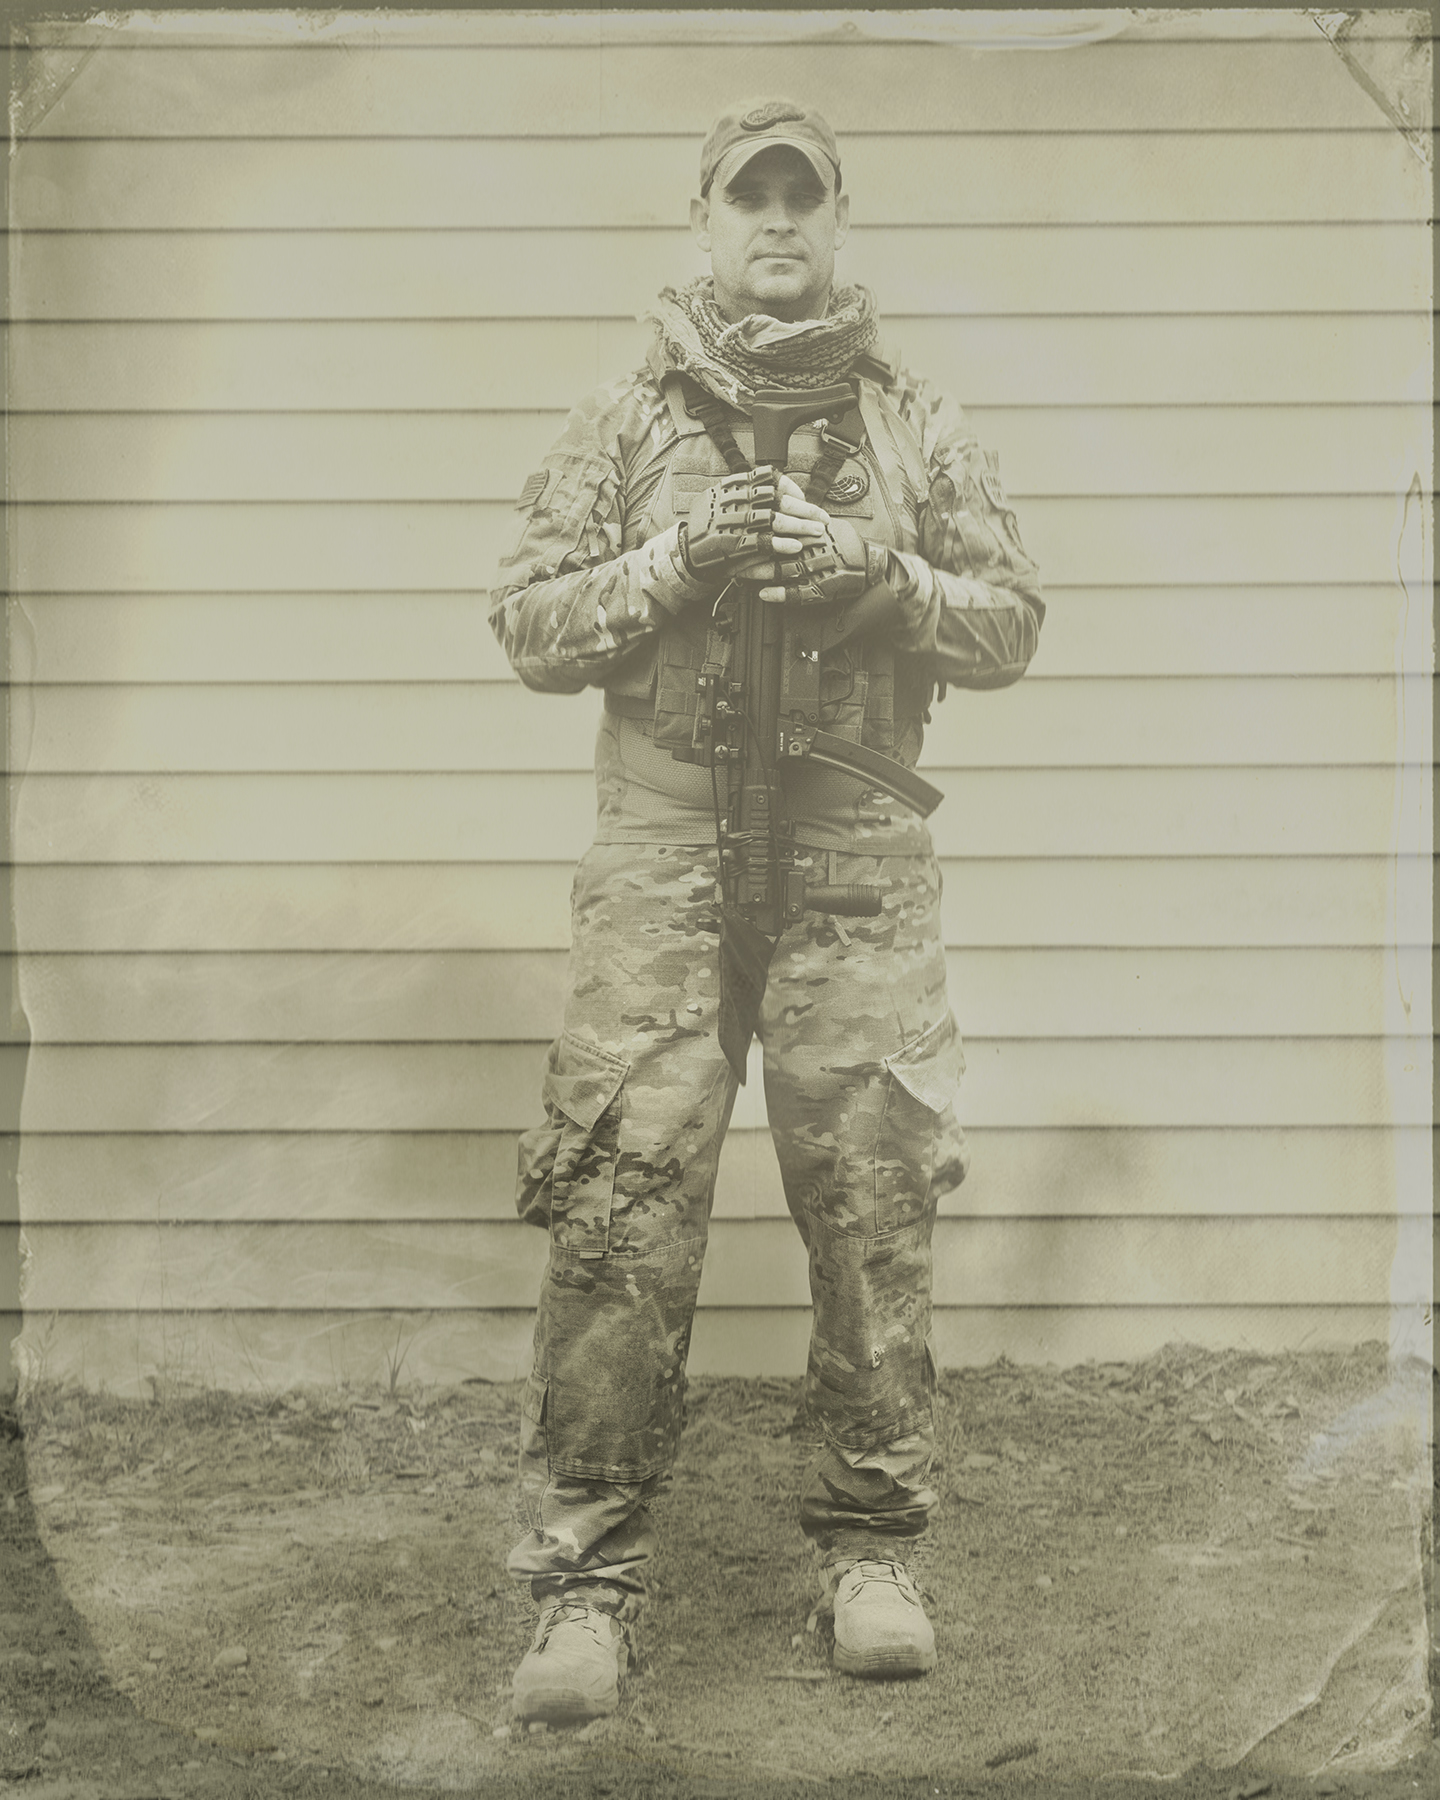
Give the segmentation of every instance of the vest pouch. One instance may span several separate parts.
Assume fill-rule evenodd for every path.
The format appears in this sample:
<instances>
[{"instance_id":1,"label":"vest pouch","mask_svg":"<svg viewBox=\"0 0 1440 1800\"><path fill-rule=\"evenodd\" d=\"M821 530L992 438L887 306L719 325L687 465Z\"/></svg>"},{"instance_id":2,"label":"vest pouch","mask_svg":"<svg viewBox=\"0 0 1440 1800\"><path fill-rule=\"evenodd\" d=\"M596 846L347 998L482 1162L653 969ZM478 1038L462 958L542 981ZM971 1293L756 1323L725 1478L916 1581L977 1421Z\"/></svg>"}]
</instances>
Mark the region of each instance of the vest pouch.
<instances>
[{"instance_id":1,"label":"vest pouch","mask_svg":"<svg viewBox=\"0 0 1440 1800\"><path fill-rule=\"evenodd\" d=\"M822 665L820 675L819 725L821 729L847 742L858 745L862 742L870 674L865 669L855 667L850 653L842 653L842 660Z\"/></svg>"},{"instance_id":2,"label":"vest pouch","mask_svg":"<svg viewBox=\"0 0 1440 1800\"><path fill-rule=\"evenodd\" d=\"M703 753L695 738L699 704L698 678L708 661L728 670L730 644L705 623L696 624L687 619L661 631L656 657L656 685L653 734L654 745L684 762L701 762Z\"/></svg>"},{"instance_id":3,"label":"vest pouch","mask_svg":"<svg viewBox=\"0 0 1440 1800\"><path fill-rule=\"evenodd\" d=\"M863 744L868 748L889 756L894 756L896 745L896 685L894 671L894 657L887 648L875 657L877 665L868 669L867 700L863 731Z\"/></svg>"}]
</instances>

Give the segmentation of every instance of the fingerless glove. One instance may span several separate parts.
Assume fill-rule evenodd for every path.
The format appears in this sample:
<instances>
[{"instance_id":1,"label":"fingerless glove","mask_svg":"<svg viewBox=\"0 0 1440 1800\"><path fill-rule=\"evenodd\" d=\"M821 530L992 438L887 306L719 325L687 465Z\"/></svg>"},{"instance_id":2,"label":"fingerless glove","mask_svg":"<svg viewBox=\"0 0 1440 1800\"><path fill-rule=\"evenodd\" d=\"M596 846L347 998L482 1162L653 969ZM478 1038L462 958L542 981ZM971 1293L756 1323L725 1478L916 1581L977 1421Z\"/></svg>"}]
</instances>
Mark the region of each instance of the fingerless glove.
<instances>
[{"instance_id":1,"label":"fingerless glove","mask_svg":"<svg viewBox=\"0 0 1440 1800\"><path fill-rule=\"evenodd\" d=\"M887 547L864 539L849 521L832 519L821 538L806 542L799 555L776 559L772 586L784 586L786 602L814 604L844 604L852 601L885 579L890 554Z\"/></svg>"},{"instance_id":2,"label":"fingerless glove","mask_svg":"<svg viewBox=\"0 0 1440 1800\"><path fill-rule=\"evenodd\" d=\"M726 476L697 498L686 521L682 521L681 546L687 569L698 578L723 581L731 580L742 568L771 556L771 522L775 512L776 490L773 472L759 469Z\"/></svg>"}]
</instances>

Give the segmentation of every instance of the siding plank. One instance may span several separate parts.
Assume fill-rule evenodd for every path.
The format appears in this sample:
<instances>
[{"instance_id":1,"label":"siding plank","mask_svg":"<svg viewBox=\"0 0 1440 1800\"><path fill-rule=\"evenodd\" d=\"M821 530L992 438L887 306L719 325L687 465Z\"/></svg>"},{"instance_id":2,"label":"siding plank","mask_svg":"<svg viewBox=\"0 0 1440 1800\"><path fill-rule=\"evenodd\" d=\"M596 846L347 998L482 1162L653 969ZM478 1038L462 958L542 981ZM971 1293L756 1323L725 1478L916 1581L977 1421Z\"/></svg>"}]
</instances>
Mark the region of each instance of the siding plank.
<instances>
[{"instance_id":1,"label":"siding plank","mask_svg":"<svg viewBox=\"0 0 1440 1800\"><path fill-rule=\"evenodd\" d=\"M11 415L9 452L12 501L278 501L513 500L518 471L534 468L561 432L565 415L555 412L397 414L360 412L185 415L74 413ZM1016 502L1035 496L1392 494L1429 465L1430 413L1428 407L1343 407L1035 408L970 410L971 425L984 445L1000 452Z\"/></svg>"},{"instance_id":2,"label":"siding plank","mask_svg":"<svg viewBox=\"0 0 1440 1800\"><path fill-rule=\"evenodd\" d=\"M12 252L11 315L19 320L513 318L636 315L665 286L709 271L688 230L657 227L650 230L436 231L23 233ZM840 278L876 288L891 312L947 316L1045 314L1063 292L1067 311L1082 314L1335 312L1404 313L1428 308L1432 273L1429 234L1420 224L1355 222L1351 224L995 226L904 228L857 223L838 265Z\"/></svg>"},{"instance_id":3,"label":"siding plank","mask_svg":"<svg viewBox=\"0 0 1440 1800\"><path fill-rule=\"evenodd\" d=\"M367 862L575 861L593 839L595 814L594 777L580 774L371 774L361 775L29 775L21 781L15 807L13 860L19 863ZM929 823L940 856L1039 858L1382 855L1416 848L1410 835L1397 844L1392 815L1400 783L1393 768L940 770L927 765L926 772L948 796Z\"/></svg>"},{"instance_id":4,"label":"siding plank","mask_svg":"<svg viewBox=\"0 0 1440 1800\"><path fill-rule=\"evenodd\" d=\"M26 1137L21 1153L26 1223L268 1221L513 1220L517 1133L458 1130L426 1133L391 1131L79 1134ZM1428 1130L1368 1128L1001 1129L982 1124L966 1130L974 1160L964 1186L939 1201L944 1216L974 1218L1211 1217L1220 1194L1228 1216L1389 1216L1428 1209L1428 1193L1395 1191L1397 1161L1410 1168L1429 1154ZM724 1142L717 1181L715 1218L789 1217L768 1130L736 1127ZM531 1100L531 1117L540 1115L538 1090Z\"/></svg>"},{"instance_id":5,"label":"siding plank","mask_svg":"<svg viewBox=\"0 0 1440 1800\"><path fill-rule=\"evenodd\" d=\"M376 1269L384 1269L383 1304L401 1310L504 1307L538 1292L547 1250L546 1235L519 1223L265 1224L170 1225L147 1230L101 1225L37 1225L26 1228L35 1260L26 1304L35 1311L113 1311L128 1305L180 1313L285 1309L354 1311L377 1304ZM1386 1290L1397 1236L1394 1219L1232 1219L1222 1233L1207 1219L1150 1219L1140 1231L1124 1219L939 1220L934 1233L934 1293L938 1306L966 1300L1012 1306L1118 1306L1140 1294L1151 1305L1362 1305ZM804 1307L810 1300L805 1252L790 1220L717 1223L706 1253L700 1303L710 1307Z\"/></svg>"},{"instance_id":6,"label":"siding plank","mask_svg":"<svg viewBox=\"0 0 1440 1800\"><path fill-rule=\"evenodd\" d=\"M566 982L566 952L499 951L203 954L24 956L19 967L19 996L33 1038L47 1043L467 1042L548 1039L561 1029ZM1429 948L1418 944L1396 957L1378 949L958 949L949 952L950 997L965 1029L983 1036L1033 1037L1348 1036L1382 1031L1388 985L1423 995L1428 985Z\"/></svg>"},{"instance_id":7,"label":"siding plank","mask_svg":"<svg viewBox=\"0 0 1440 1800\"><path fill-rule=\"evenodd\" d=\"M18 322L9 325L12 407L18 410L262 411L296 409L546 409L563 413L591 388L642 361L649 331L625 319L214 320ZM1429 313L1073 316L1062 310L1022 317L949 318L900 315L893 296L881 289L882 332L889 353L921 370L971 406L1281 404L1430 401Z\"/></svg>"},{"instance_id":8,"label":"siding plank","mask_svg":"<svg viewBox=\"0 0 1440 1800\"><path fill-rule=\"evenodd\" d=\"M11 166L12 205L28 229L107 230L282 229L531 227L541 194L548 226L651 226L682 221L697 180L696 135L604 137L207 141L114 139L98 157L91 142L33 138L17 147ZM890 225L1210 221L1401 220L1428 217L1430 188L1423 166L1397 131L1086 133L1077 139L1060 132L864 135L844 144L845 184L857 208L882 211Z\"/></svg>"},{"instance_id":9,"label":"siding plank","mask_svg":"<svg viewBox=\"0 0 1440 1800\"><path fill-rule=\"evenodd\" d=\"M512 549L518 521L512 505L493 502L382 505L296 504L133 506L120 504L18 505L11 509L17 584L40 592L339 589L470 589L493 581L499 560ZM1160 586L1179 569L1193 585L1328 582L1381 585L1394 577L1402 511L1398 496L1257 497L1225 498L1034 498L1025 505L1025 543L1042 566L1081 586Z\"/></svg>"},{"instance_id":10,"label":"siding plank","mask_svg":"<svg viewBox=\"0 0 1440 1800\"><path fill-rule=\"evenodd\" d=\"M188 952L564 950L569 945L572 866L560 845L546 862L511 862L158 865L94 864L20 866L13 871L16 915L26 952ZM971 854L943 859L942 923L951 946L1254 947L1344 946L1425 945L1431 941L1429 859L1383 856L1207 858L1084 860L1055 856L994 860Z\"/></svg>"},{"instance_id":11,"label":"siding plank","mask_svg":"<svg viewBox=\"0 0 1440 1800\"><path fill-rule=\"evenodd\" d=\"M37 126L38 135L203 137L450 136L525 137L631 135L638 117L654 135L684 134L694 159L711 118L738 95L800 90L829 117L839 136L894 130L894 94L906 94L906 124L914 131L1028 131L1042 118L1054 132L1284 129L1375 131L1376 110L1317 31L1314 41L1118 42L1071 47L1064 54L977 50L956 43L709 43L701 57L688 44L563 47L468 46L462 41L429 47L369 43L179 48L102 45Z\"/></svg>"},{"instance_id":12,"label":"siding plank","mask_svg":"<svg viewBox=\"0 0 1440 1800\"><path fill-rule=\"evenodd\" d=\"M1045 583L1048 606L1038 676L1048 668L1073 675L1154 676L1237 674L1304 676L1323 673L1392 673L1403 665L1403 646L1412 615L1410 598L1397 581L1386 587L1275 586L1263 589L1201 589L1178 584L1169 589L1081 590Z\"/></svg>"},{"instance_id":13,"label":"siding plank","mask_svg":"<svg viewBox=\"0 0 1440 1800\"><path fill-rule=\"evenodd\" d=\"M177 773L550 770L588 773L593 767L597 710L594 693L558 708L513 683L397 682L386 683L52 686L33 689L20 705L26 737L16 765L24 773ZM998 701L979 695L934 708L925 746L925 763L941 768L1048 767L1061 760L1093 767L1393 765L1399 709L1420 707L1428 677L1404 679L1375 677L1123 680L1081 678L1021 684Z\"/></svg>"},{"instance_id":14,"label":"siding plank","mask_svg":"<svg viewBox=\"0 0 1440 1800\"><path fill-rule=\"evenodd\" d=\"M514 679L487 621L484 591L440 593L413 590L402 593L25 594L13 605L12 668L15 679L42 685L72 683L338 682ZM1394 675L1407 621L1407 594L1393 581L1387 586L1170 587L1111 590L1044 584L1048 607L1040 657L1013 697L1054 676L1237 676ZM937 723L968 707L965 695L935 711Z\"/></svg>"},{"instance_id":15,"label":"siding plank","mask_svg":"<svg viewBox=\"0 0 1440 1800\"><path fill-rule=\"evenodd\" d=\"M107 1047L33 1045L28 1054L20 1128L26 1132L465 1130L521 1129L536 1120L545 1045L276 1044L129 1046L119 1055ZM1006 1040L970 1037L964 1103L966 1117L990 1126L1331 1126L1422 1125L1429 1117L1429 1088L1417 1071L1403 1080L1397 1072L1407 1055L1418 1072L1422 1058L1401 1039ZM761 1123L760 1092L746 1088L736 1123Z\"/></svg>"}]
</instances>

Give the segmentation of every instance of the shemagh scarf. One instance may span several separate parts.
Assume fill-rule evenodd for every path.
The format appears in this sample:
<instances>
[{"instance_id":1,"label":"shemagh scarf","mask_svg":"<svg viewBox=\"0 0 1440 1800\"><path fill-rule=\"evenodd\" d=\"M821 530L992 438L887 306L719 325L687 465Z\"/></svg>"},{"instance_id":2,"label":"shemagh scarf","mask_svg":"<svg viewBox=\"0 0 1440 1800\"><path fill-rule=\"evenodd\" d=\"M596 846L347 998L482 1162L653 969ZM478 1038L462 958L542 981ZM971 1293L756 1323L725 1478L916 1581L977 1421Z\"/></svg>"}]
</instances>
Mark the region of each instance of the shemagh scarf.
<instances>
[{"instance_id":1,"label":"shemagh scarf","mask_svg":"<svg viewBox=\"0 0 1440 1800\"><path fill-rule=\"evenodd\" d=\"M681 289L663 288L656 308L641 317L654 326L667 363L692 377L727 404L746 411L757 387L778 386L803 389L824 387L843 378L857 357L873 347L878 335L875 296L859 285L833 290L825 318L786 322L753 313L731 324L716 304L711 277L701 277Z\"/></svg>"}]
</instances>

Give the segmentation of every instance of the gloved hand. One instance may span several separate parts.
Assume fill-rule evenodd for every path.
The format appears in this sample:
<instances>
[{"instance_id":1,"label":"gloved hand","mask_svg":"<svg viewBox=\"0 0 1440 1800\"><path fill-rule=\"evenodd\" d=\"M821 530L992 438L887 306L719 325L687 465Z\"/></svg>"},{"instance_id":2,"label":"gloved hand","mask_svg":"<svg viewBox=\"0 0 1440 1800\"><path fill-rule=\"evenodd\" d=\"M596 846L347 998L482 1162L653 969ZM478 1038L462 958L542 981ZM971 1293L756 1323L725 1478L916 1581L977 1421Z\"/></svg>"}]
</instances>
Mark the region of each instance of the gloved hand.
<instances>
[{"instance_id":1,"label":"gloved hand","mask_svg":"<svg viewBox=\"0 0 1440 1800\"><path fill-rule=\"evenodd\" d=\"M696 499L680 537L685 564L692 575L702 579L727 582L758 562L769 568L772 555L771 529L776 501L776 480L769 470L753 470L724 477Z\"/></svg>"},{"instance_id":2,"label":"gloved hand","mask_svg":"<svg viewBox=\"0 0 1440 1800\"><path fill-rule=\"evenodd\" d=\"M817 535L802 540L797 554L778 557L761 593L763 599L822 605L851 603L884 579L888 563L888 548L865 540L848 520L826 518Z\"/></svg>"}]
</instances>

